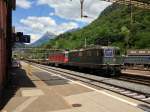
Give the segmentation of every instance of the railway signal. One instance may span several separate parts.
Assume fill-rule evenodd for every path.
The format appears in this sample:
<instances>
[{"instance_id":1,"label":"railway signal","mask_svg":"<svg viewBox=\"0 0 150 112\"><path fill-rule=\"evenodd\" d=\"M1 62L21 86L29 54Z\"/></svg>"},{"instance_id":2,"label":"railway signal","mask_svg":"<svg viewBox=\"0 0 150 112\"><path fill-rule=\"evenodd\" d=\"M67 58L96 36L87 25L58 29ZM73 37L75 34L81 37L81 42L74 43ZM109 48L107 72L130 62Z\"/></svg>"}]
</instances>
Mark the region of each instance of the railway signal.
<instances>
[{"instance_id":1,"label":"railway signal","mask_svg":"<svg viewBox=\"0 0 150 112\"><path fill-rule=\"evenodd\" d=\"M24 35L23 38L23 42L26 43L30 43L30 35Z\"/></svg>"},{"instance_id":2,"label":"railway signal","mask_svg":"<svg viewBox=\"0 0 150 112\"><path fill-rule=\"evenodd\" d=\"M18 33L13 33L13 42L26 43L30 43L30 35L24 35L23 32L16 32Z\"/></svg>"}]
</instances>

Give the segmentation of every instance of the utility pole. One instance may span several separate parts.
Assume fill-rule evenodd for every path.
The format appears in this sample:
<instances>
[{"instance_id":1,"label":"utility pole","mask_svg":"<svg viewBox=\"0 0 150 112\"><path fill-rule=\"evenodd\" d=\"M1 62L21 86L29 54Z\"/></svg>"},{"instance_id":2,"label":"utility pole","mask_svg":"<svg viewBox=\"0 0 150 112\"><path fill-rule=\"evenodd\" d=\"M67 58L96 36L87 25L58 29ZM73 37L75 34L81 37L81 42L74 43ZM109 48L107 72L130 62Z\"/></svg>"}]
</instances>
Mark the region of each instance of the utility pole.
<instances>
[{"instance_id":1,"label":"utility pole","mask_svg":"<svg viewBox=\"0 0 150 112\"><path fill-rule=\"evenodd\" d=\"M126 56L127 52L127 51L129 47L129 40L132 36L132 32L133 20L133 11L132 0L130 0L129 3L130 17L130 23L129 27L130 25L129 31L130 29L128 37L125 38L127 38L126 40L125 53Z\"/></svg>"},{"instance_id":2,"label":"utility pole","mask_svg":"<svg viewBox=\"0 0 150 112\"><path fill-rule=\"evenodd\" d=\"M133 19L133 11L132 0L130 0L130 27L132 27Z\"/></svg>"},{"instance_id":3,"label":"utility pole","mask_svg":"<svg viewBox=\"0 0 150 112\"><path fill-rule=\"evenodd\" d=\"M133 20L133 11L132 0L130 0L130 5L129 3L130 11L130 37L129 35L130 38L128 39L127 46L127 50L129 47L129 39L132 37L132 32Z\"/></svg>"},{"instance_id":4,"label":"utility pole","mask_svg":"<svg viewBox=\"0 0 150 112\"><path fill-rule=\"evenodd\" d=\"M86 49L87 45L87 40L85 36L85 45L84 45Z\"/></svg>"}]
</instances>

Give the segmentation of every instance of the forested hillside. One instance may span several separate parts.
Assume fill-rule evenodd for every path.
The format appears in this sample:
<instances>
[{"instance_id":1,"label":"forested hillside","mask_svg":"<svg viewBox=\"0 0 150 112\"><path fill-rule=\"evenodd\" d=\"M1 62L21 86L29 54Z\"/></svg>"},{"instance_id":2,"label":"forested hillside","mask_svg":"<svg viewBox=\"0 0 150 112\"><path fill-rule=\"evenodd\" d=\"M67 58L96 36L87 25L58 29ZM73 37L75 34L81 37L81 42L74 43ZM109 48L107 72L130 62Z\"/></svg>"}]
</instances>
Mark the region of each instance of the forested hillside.
<instances>
[{"instance_id":1,"label":"forested hillside","mask_svg":"<svg viewBox=\"0 0 150 112\"><path fill-rule=\"evenodd\" d=\"M129 48L150 48L150 10L139 9L135 8L133 10L133 22L131 25L130 18L130 11L128 6L119 5L121 6L119 6L114 4L103 11L101 15L94 22L82 29L78 30L74 32L70 32L60 35L56 38L48 42L47 44L43 45L43 47L50 48L55 48L72 49L76 48L83 47L85 42L85 37L87 41L87 45L95 44L106 45L120 46L123 50L127 44ZM128 44L126 43L129 42Z\"/></svg>"}]
</instances>

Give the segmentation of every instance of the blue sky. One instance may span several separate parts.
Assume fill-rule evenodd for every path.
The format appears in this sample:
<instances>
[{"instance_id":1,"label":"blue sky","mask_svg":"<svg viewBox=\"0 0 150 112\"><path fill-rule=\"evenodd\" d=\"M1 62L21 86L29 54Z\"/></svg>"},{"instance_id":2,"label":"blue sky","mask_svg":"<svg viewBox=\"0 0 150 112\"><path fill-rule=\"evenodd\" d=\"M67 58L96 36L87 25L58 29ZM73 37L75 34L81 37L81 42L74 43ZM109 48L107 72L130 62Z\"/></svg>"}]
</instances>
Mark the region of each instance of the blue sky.
<instances>
[{"instance_id":1,"label":"blue sky","mask_svg":"<svg viewBox=\"0 0 150 112\"><path fill-rule=\"evenodd\" d=\"M58 35L72 29L81 28L89 24L98 17L101 12L109 5L112 3L110 3L98 0L85 0L84 7L84 14L89 16L89 18L80 18L80 5L79 0L71 0L73 1L67 0L17 0L17 7L15 11L13 13L13 24L16 28L16 31L21 31L32 36L31 37L32 42L36 41L38 39L47 31L56 34L54 35Z\"/></svg>"}]
</instances>

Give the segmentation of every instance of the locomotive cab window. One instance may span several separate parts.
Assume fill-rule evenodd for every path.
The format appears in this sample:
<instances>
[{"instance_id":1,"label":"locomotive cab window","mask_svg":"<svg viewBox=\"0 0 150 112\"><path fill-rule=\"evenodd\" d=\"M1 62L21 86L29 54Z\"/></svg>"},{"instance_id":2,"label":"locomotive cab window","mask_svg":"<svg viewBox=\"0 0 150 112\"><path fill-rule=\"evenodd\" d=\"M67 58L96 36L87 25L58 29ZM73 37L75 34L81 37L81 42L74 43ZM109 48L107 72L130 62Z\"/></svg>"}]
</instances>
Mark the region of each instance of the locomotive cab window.
<instances>
[{"instance_id":1,"label":"locomotive cab window","mask_svg":"<svg viewBox=\"0 0 150 112\"><path fill-rule=\"evenodd\" d=\"M79 56L82 56L84 54L81 52L79 52Z\"/></svg>"},{"instance_id":2,"label":"locomotive cab window","mask_svg":"<svg viewBox=\"0 0 150 112\"><path fill-rule=\"evenodd\" d=\"M99 51L97 50L96 54L97 52L97 56L99 56Z\"/></svg>"},{"instance_id":3,"label":"locomotive cab window","mask_svg":"<svg viewBox=\"0 0 150 112\"><path fill-rule=\"evenodd\" d=\"M97 50L96 52L96 56L101 56L102 55L102 51L101 50Z\"/></svg>"},{"instance_id":4,"label":"locomotive cab window","mask_svg":"<svg viewBox=\"0 0 150 112\"><path fill-rule=\"evenodd\" d=\"M92 56L92 52L91 51L87 51L87 55L90 56Z\"/></svg>"}]
</instances>

